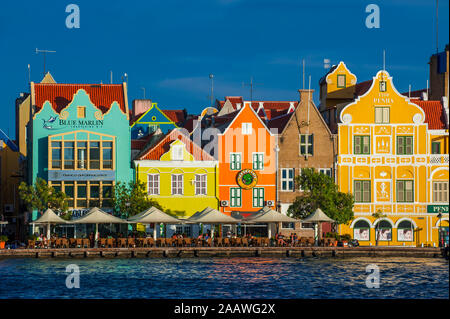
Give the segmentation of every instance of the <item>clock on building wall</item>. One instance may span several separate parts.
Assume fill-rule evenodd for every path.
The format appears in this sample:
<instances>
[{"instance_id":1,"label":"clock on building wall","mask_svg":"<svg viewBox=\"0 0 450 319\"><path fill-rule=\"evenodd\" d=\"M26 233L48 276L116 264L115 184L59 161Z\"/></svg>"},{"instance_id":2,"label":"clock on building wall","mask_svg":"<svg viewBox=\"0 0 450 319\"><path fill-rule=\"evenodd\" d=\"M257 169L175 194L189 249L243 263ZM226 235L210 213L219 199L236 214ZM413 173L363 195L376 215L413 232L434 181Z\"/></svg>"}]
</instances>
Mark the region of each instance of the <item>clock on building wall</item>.
<instances>
[{"instance_id":1,"label":"clock on building wall","mask_svg":"<svg viewBox=\"0 0 450 319\"><path fill-rule=\"evenodd\" d=\"M254 187L257 183L258 179L256 174L253 170L249 169L245 169L240 171L237 175L237 182L240 187L244 189L250 189Z\"/></svg>"}]
</instances>

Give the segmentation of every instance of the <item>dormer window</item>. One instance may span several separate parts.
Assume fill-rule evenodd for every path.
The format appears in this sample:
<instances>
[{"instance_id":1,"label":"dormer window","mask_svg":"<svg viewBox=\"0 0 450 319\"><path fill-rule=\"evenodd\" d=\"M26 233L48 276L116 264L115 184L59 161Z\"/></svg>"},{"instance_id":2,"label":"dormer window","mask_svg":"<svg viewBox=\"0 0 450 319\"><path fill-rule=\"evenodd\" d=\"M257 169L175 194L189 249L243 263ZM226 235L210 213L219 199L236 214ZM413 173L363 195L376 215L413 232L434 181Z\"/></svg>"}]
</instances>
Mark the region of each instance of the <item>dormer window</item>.
<instances>
[{"instance_id":1,"label":"dormer window","mask_svg":"<svg viewBox=\"0 0 450 319\"><path fill-rule=\"evenodd\" d=\"M242 134L244 135L248 135L252 134L252 123L242 123Z\"/></svg>"},{"instance_id":2,"label":"dormer window","mask_svg":"<svg viewBox=\"0 0 450 319\"><path fill-rule=\"evenodd\" d=\"M82 106L78 106L77 109L77 117L80 118L86 118L86 107Z\"/></svg>"},{"instance_id":3,"label":"dormer window","mask_svg":"<svg viewBox=\"0 0 450 319\"><path fill-rule=\"evenodd\" d=\"M341 74L337 75L337 87L340 88L345 88L346 86L346 75L344 74Z\"/></svg>"},{"instance_id":4,"label":"dormer window","mask_svg":"<svg viewBox=\"0 0 450 319\"><path fill-rule=\"evenodd\" d=\"M174 145L172 148L172 160L183 160L183 145Z\"/></svg>"}]
</instances>

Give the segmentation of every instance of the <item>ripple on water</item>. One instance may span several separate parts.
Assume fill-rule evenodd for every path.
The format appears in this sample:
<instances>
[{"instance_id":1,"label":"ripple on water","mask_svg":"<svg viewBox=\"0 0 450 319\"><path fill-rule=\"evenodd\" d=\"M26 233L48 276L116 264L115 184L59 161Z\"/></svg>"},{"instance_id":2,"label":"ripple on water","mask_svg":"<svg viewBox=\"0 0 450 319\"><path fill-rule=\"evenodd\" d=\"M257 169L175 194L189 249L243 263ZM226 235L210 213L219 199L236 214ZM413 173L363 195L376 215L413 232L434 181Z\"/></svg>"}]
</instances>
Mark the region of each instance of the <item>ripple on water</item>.
<instances>
[{"instance_id":1,"label":"ripple on water","mask_svg":"<svg viewBox=\"0 0 450 319\"><path fill-rule=\"evenodd\" d=\"M442 259L392 258L381 259L371 258L328 259L324 258L237 258L120 259L0 259L0 298L181 298L185 299L194 298L449 298L449 276L448 263ZM80 271L80 289L69 289L65 287L66 274L65 269L68 264L78 264ZM367 275L365 267L370 264L376 264L380 271L380 289L368 289L365 284Z\"/></svg>"}]
</instances>

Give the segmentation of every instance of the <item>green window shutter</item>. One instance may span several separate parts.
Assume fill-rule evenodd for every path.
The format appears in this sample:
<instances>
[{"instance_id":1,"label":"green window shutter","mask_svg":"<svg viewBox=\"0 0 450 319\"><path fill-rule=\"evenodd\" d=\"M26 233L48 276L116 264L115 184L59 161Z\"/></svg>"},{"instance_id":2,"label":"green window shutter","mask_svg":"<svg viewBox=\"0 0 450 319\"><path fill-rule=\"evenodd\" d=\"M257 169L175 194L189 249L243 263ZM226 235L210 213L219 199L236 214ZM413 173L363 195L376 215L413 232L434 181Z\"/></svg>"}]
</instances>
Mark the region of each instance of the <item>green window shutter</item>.
<instances>
[{"instance_id":1,"label":"green window shutter","mask_svg":"<svg viewBox=\"0 0 450 319\"><path fill-rule=\"evenodd\" d=\"M368 136L363 136L362 141L363 139L363 152L361 153L366 154L370 154L370 137Z\"/></svg>"},{"instance_id":2,"label":"green window shutter","mask_svg":"<svg viewBox=\"0 0 450 319\"><path fill-rule=\"evenodd\" d=\"M355 181L354 184L354 192L355 202L361 202L361 182L359 181Z\"/></svg>"},{"instance_id":3,"label":"green window shutter","mask_svg":"<svg viewBox=\"0 0 450 319\"><path fill-rule=\"evenodd\" d=\"M308 145L309 143L308 148L308 153L309 155L313 155L313 146L314 138L313 134L310 134L308 137Z\"/></svg>"},{"instance_id":4,"label":"green window shutter","mask_svg":"<svg viewBox=\"0 0 450 319\"><path fill-rule=\"evenodd\" d=\"M361 154L361 143L360 139L361 140L360 136L354 136L354 154Z\"/></svg>"},{"instance_id":5,"label":"green window shutter","mask_svg":"<svg viewBox=\"0 0 450 319\"><path fill-rule=\"evenodd\" d=\"M403 142L404 144L404 139L401 135L400 137L397 137L397 154L402 155L404 154L404 147Z\"/></svg>"},{"instance_id":6,"label":"green window shutter","mask_svg":"<svg viewBox=\"0 0 450 319\"><path fill-rule=\"evenodd\" d=\"M407 155L413 154L413 137L411 136L407 136L406 138L405 136L406 143L405 150L405 154L409 154Z\"/></svg>"}]
</instances>

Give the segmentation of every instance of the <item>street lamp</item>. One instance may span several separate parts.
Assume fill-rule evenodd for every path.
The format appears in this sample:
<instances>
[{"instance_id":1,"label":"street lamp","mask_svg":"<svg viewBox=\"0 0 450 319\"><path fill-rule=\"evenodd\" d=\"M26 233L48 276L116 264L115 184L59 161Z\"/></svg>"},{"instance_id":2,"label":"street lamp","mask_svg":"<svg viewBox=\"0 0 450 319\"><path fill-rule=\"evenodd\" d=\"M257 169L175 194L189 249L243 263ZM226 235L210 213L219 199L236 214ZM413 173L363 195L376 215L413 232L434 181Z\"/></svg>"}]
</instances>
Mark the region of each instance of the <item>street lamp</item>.
<instances>
[{"instance_id":1,"label":"street lamp","mask_svg":"<svg viewBox=\"0 0 450 319\"><path fill-rule=\"evenodd\" d=\"M441 222L442 214L439 212L437 216L437 217L439 220L438 234L439 238L439 245L441 245ZM442 247L443 245L443 237L442 239Z\"/></svg>"}]
</instances>

